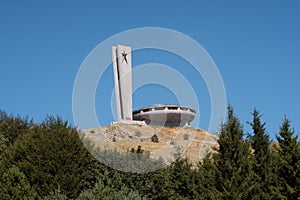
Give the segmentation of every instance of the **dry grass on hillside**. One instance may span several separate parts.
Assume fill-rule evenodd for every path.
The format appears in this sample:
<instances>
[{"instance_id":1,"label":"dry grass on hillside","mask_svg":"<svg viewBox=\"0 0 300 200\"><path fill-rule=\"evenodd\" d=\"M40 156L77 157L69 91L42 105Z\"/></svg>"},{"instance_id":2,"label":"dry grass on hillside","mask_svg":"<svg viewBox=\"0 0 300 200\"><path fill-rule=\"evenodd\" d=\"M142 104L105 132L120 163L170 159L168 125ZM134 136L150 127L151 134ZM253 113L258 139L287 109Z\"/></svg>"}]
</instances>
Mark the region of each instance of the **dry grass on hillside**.
<instances>
[{"instance_id":1,"label":"dry grass on hillside","mask_svg":"<svg viewBox=\"0 0 300 200\"><path fill-rule=\"evenodd\" d=\"M181 157L187 157L192 163L196 163L211 151L216 144L218 137L198 128L168 127L143 125L123 124L120 123L109 126L82 130L81 132L85 134L85 138L91 139L96 147L115 148L120 150L129 151L133 148L136 149L140 145L144 151L150 152L151 157L154 158L162 157L167 162L173 161L177 155L181 154ZM151 138L155 133L160 141L157 143L152 141Z\"/></svg>"}]
</instances>

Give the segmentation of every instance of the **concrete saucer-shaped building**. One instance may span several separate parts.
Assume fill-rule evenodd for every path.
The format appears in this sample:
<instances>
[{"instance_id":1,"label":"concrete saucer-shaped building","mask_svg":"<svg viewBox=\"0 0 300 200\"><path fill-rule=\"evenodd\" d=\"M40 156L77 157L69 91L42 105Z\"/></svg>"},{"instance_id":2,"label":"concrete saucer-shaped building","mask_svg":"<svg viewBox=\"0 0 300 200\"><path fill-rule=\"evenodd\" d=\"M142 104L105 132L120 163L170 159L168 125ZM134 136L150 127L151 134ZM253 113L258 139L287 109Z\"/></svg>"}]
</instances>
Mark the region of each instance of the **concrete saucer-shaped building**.
<instances>
[{"instance_id":1,"label":"concrete saucer-shaped building","mask_svg":"<svg viewBox=\"0 0 300 200\"><path fill-rule=\"evenodd\" d=\"M194 109L188 107L172 104L158 104L154 105L141 108L137 110L133 111L133 119L139 121L145 121L146 124L164 126L178 127L179 126L181 127L189 125L192 120L194 119L196 112Z\"/></svg>"}]
</instances>

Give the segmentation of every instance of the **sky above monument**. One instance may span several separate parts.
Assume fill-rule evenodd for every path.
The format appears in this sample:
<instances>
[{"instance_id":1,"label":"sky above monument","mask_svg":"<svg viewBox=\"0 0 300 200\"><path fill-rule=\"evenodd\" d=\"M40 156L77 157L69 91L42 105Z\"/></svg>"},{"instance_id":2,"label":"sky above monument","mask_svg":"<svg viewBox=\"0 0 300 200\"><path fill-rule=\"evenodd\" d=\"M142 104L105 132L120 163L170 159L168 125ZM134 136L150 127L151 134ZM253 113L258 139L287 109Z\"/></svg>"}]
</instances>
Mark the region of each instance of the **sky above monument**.
<instances>
[{"instance_id":1,"label":"sky above monument","mask_svg":"<svg viewBox=\"0 0 300 200\"><path fill-rule=\"evenodd\" d=\"M73 85L78 71L86 56L100 43L111 36L130 29L145 27L160 27L175 30L187 35L202 45L218 67L225 86L227 100L234 108L236 113L244 126L246 132L251 130L245 122L251 120L251 112L255 106L260 110L265 121L268 133L274 138L285 115L290 119L299 136L300 130L300 94L299 90L300 82L300 1L294 1L227 1L112 1L0 1L0 75L0 109L4 110L9 113L31 116L36 122L43 120L47 114L60 116L73 124L72 103ZM169 66L182 74L191 84L197 94L200 110L200 128L207 129L211 113L210 95L203 79L192 67L189 63L175 55L162 51L147 49L132 53L133 68L146 63L159 63ZM96 114L101 125L107 125L114 120L111 110L111 104L113 84L112 64L105 72L98 85L95 98ZM133 109L158 103L179 103L175 96L170 89L156 84L149 84L137 89L133 95Z\"/></svg>"}]
</instances>

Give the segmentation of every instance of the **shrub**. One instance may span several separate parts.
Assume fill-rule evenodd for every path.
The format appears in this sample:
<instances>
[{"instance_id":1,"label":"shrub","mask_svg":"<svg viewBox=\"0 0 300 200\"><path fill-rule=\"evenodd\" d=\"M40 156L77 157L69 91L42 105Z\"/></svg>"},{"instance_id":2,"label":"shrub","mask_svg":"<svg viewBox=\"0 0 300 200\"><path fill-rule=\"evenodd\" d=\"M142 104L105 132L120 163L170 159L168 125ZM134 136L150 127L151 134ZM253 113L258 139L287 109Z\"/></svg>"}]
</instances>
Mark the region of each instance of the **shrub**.
<instances>
[{"instance_id":1,"label":"shrub","mask_svg":"<svg viewBox=\"0 0 300 200\"><path fill-rule=\"evenodd\" d=\"M94 199L95 200L101 199L106 200L112 200L110 199L119 200L125 200L123 199L132 200L140 200L145 199L137 192L139 191L134 191L130 189L123 185L120 186L120 188L116 188L112 186L108 186L103 183L100 180L99 183L96 184L94 188L90 190L86 190L82 192L78 198L78 200Z\"/></svg>"},{"instance_id":2,"label":"shrub","mask_svg":"<svg viewBox=\"0 0 300 200\"><path fill-rule=\"evenodd\" d=\"M143 150L142 149L141 145L138 145L138 147L136 151L134 148L131 148L130 152L133 153L142 153L145 151Z\"/></svg>"},{"instance_id":3,"label":"shrub","mask_svg":"<svg viewBox=\"0 0 300 200\"><path fill-rule=\"evenodd\" d=\"M25 175L21 172L17 166L12 166L12 167L8 169L8 171L3 174L1 178L0 185L0 199L34 199L38 196L37 195L33 188L31 188L30 184Z\"/></svg>"},{"instance_id":4,"label":"shrub","mask_svg":"<svg viewBox=\"0 0 300 200\"><path fill-rule=\"evenodd\" d=\"M136 153L143 153L144 150L142 150L141 145L138 145L138 147Z\"/></svg>"},{"instance_id":5,"label":"shrub","mask_svg":"<svg viewBox=\"0 0 300 200\"><path fill-rule=\"evenodd\" d=\"M157 135L155 134L151 137L151 141L157 143L159 143L159 140Z\"/></svg>"},{"instance_id":6,"label":"shrub","mask_svg":"<svg viewBox=\"0 0 300 200\"><path fill-rule=\"evenodd\" d=\"M50 193L51 194L43 198L43 200L68 200L68 197L61 192L60 188L57 189Z\"/></svg>"},{"instance_id":7,"label":"shrub","mask_svg":"<svg viewBox=\"0 0 300 200\"><path fill-rule=\"evenodd\" d=\"M189 135L188 134L184 134L183 139L185 140L189 140Z\"/></svg>"},{"instance_id":8,"label":"shrub","mask_svg":"<svg viewBox=\"0 0 300 200\"><path fill-rule=\"evenodd\" d=\"M140 131L135 131L134 136L139 137L142 135Z\"/></svg>"}]
</instances>

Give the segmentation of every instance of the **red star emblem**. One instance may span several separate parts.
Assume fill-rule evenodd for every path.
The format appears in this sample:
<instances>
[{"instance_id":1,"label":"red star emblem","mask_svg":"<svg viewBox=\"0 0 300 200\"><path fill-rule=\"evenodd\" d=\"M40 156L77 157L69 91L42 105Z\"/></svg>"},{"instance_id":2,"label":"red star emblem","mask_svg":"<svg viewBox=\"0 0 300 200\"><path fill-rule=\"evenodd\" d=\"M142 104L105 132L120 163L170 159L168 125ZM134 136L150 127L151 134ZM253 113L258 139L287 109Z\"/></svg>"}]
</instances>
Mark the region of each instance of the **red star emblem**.
<instances>
[{"instance_id":1,"label":"red star emblem","mask_svg":"<svg viewBox=\"0 0 300 200\"><path fill-rule=\"evenodd\" d=\"M125 60L126 64L128 64L127 59L127 57L125 56L129 55L124 52L126 51L123 51L122 55L123 59L122 57L122 64Z\"/></svg>"}]
</instances>

